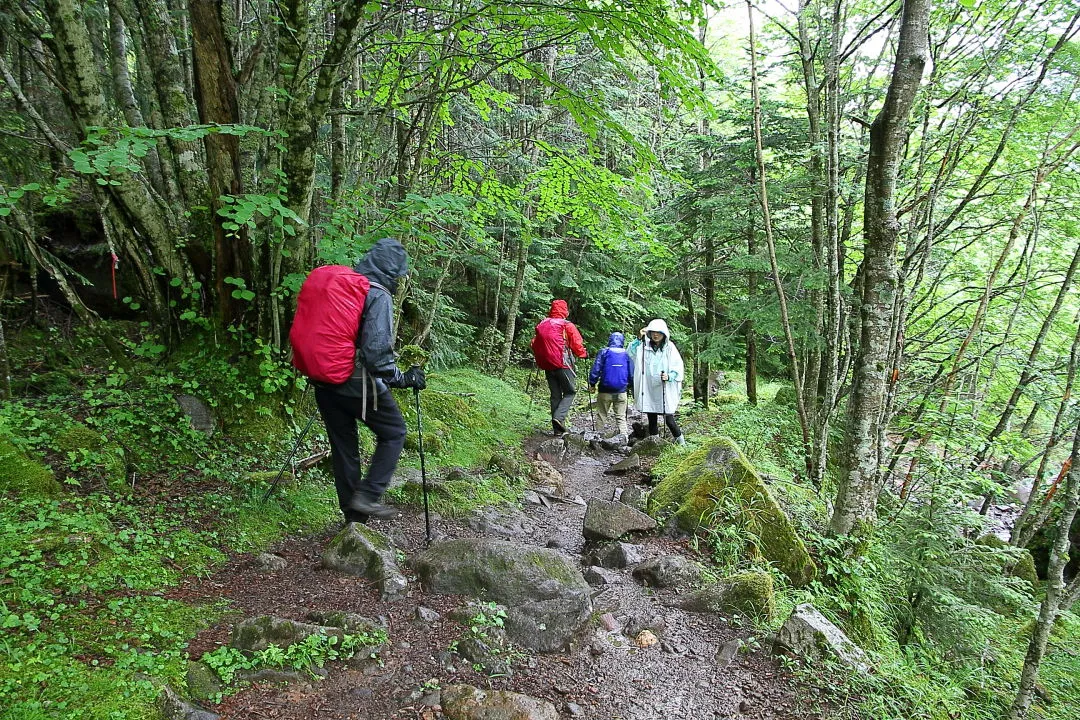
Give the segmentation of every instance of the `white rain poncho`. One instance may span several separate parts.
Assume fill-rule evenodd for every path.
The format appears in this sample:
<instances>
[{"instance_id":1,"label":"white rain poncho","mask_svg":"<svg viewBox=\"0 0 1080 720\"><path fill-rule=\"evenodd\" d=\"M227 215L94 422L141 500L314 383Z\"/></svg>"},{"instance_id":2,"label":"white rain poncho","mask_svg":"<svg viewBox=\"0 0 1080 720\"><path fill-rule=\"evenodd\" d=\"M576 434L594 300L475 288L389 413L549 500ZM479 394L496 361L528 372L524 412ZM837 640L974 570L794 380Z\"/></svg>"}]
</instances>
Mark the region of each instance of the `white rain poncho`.
<instances>
[{"instance_id":1,"label":"white rain poncho","mask_svg":"<svg viewBox=\"0 0 1080 720\"><path fill-rule=\"evenodd\" d=\"M656 318L645 327L646 332L661 332L665 337L659 348L653 348L646 334L646 340L635 340L627 351L634 356L635 371L634 376L634 400L636 408L643 413L673 413L677 411L684 375L684 363L678 350L670 338L670 333L665 321ZM669 380L665 383L661 381L661 372L667 372Z\"/></svg>"}]
</instances>

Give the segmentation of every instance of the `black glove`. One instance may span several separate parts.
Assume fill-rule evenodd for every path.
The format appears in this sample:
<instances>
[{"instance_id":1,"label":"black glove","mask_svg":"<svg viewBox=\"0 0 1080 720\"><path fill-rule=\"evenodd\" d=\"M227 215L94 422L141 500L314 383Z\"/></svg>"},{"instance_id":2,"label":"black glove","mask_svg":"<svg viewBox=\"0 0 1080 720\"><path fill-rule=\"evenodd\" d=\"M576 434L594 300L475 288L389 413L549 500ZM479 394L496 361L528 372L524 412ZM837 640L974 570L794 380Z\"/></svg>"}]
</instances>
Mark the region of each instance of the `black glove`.
<instances>
[{"instance_id":1,"label":"black glove","mask_svg":"<svg viewBox=\"0 0 1080 720\"><path fill-rule=\"evenodd\" d=\"M414 388L418 390L422 390L426 388L426 380L423 370L419 366L415 366L404 372L402 378L401 387L408 388Z\"/></svg>"}]
</instances>

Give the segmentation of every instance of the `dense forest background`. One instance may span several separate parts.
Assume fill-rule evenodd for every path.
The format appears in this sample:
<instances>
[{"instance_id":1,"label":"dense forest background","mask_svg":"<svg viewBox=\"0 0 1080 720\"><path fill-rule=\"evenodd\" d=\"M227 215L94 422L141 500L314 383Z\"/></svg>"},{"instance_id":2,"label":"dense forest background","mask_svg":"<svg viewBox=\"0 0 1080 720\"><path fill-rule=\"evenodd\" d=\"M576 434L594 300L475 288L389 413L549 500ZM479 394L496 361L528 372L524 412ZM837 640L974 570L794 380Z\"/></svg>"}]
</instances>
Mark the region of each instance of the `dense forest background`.
<instances>
[{"instance_id":1,"label":"dense forest background","mask_svg":"<svg viewBox=\"0 0 1080 720\"><path fill-rule=\"evenodd\" d=\"M1024 491L1003 552L1016 563L1022 548L1033 549L1042 577L1037 622L1007 631L1028 646L1026 662L1011 671L1011 717L1027 714L1053 625L1080 597L1069 531L1080 496L1080 408L1072 394L1080 355L1078 192L1080 188L1080 10L1069 0L813 1L748 6L659 0L527 2L338 2L311 0L2 0L0 9L0 395L12 400L36 392L9 360L9 330L34 321L44 303L68 309L119 369L144 360L163 363L194 346L251 364L266 397L293 392L286 336L294 297L308 269L319 263L351 263L379 237L397 237L409 251L413 269L397 295L398 343L423 346L437 369L473 364L497 376L527 360L526 343L552 297L562 297L594 353L613 329L632 333L651 317L664 317L692 368L692 409L705 413L734 376L750 407L759 403L758 378L788 380L793 443L786 450L795 478L827 508L818 529L851 625L881 622L866 564L891 565L904 601L886 633L903 658L926 673L985 672L985 649L998 640L979 598L1016 588L984 586L985 559L974 547L997 500Z\"/></svg>"}]
</instances>

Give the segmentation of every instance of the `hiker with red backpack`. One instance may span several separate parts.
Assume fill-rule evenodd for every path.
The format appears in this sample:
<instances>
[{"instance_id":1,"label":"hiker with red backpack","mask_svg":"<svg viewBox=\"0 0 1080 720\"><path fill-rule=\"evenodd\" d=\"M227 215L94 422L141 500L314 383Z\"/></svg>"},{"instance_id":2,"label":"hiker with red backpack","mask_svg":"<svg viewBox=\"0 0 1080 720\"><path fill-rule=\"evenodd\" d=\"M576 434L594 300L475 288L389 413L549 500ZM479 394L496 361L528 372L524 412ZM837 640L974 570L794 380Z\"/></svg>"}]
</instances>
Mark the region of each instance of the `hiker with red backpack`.
<instances>
[{"instance_id":1,"label":"hiker with red backpack","mask_svg":"<svg viewBox=\"0 0 1080 720\"><path fill-rule=\"evenodd\" d=\"M568 306L564 300L552 300L548 316L537 325L531 346L538 369L544 370L550 392L551 424L556 437L565 434L568 428L566 418L575 396L577 376L574 367L574 357L583 358L587 356L581 335L575 325L568 320Z\"/></svg>"},{"instance_id":2,"label":"hiker with red backpack","mask_svg":"<svg viewBox=\"0 0 1080 720\"><path fill-rule=\"evenodd\" d=\"M294 353L294 365L310 378L315 388L315 397L330 443L338 502L346 522L366 522L369 517L391 518L396 512L380 502L399 461L406 434L405 420L389 388L426 388L424 373L418 366L402 373L394 361L393 298L399 279L408 272L407 252L397 240L386 238L378 241L352 269L342 266L325 266L312 270L301 289L290 338ZM367 426L376 436L376 446L365 477L361 478L357 420Z\"/></svg>"}]
</instances>

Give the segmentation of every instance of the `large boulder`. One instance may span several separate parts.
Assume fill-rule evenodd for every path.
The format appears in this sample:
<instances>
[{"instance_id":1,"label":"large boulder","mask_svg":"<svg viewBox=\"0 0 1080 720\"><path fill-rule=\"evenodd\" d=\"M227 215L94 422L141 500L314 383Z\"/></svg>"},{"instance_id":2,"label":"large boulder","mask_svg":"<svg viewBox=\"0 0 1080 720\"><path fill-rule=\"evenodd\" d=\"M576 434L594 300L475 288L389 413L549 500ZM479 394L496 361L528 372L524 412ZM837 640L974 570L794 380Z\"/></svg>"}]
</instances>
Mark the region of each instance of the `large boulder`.
<instances>
[{"instance_id":1,"label":"large boulder","mask_svg":"<svg viewBox=\"0 0 1080 720\"><path fill-rule=\"evenodd\" d=\"M810 660L822 659L830 654L852 669L865 674L868 669L865 653L856 645L835 625L820 613L813 605L804 603L796 607L781 628L777 636L777 643L781 648Z\"/></svg>"},{"instance_id":2,"label":"large boulder","mask_svg":"<svg viewBox=\"0 0 1080 720\"><path fill-rule=\"evenodd\" d=\"M725 508L727 516L733 516L746 532L754 537L757 550L788 577L793 586L803 587L816 577L816 567L790 519L778 504L762 478L742 455L733 441L727 438L714 438L685 458L676 469L661 481L649 496L649 506L654 515L673 515L678 526L690 533L707 524L716 507L717 498L729 498L736 508Z\"/></svg>"},{"instance_id":3,"label":"large boulder","mask_svg":"<svg viewBox=\"0 0 1080 720\"><path fill-rule=\"evenodd\" d=\"M583 527L583 536L589 540L616 540L629 532L655 529L656 523L652 517L619 501L607 501L593 498L588 501Z\"/></svg>"},{"instance_id":4,"label":"large boulder","mask_svg":"<svg viewBox=\"0 0 1080 720\"><path fill-rule=\"evenodd\" d=\"M554 550L488 538L466 538L437 543L416 558L415 567L422 584L430 593L459 595L493 601L508 607L506 629L514 642L531 649L546 652L561 649L586 623L592 610L590 588L578 569L565 556Z\"/></svg>"},{"instance_id":5,"label":"large boulder","mask_svg":"<svg viewBox=\"0 0 1080 720\"><path fill-rule=\"evenodd\" d=\"M672 554L648 560L638 565L632 572L633 576L646 586L663 588L695 586L701 581L702 569L700 565L678 554Z\"/></svg>"},{"instance_id":6,"label":"large boulder","mask_svg":"<svg viewBox=\"0 0 1080 720\"><path fill-rule=\"evenodd\" d=\"M769 621L776 613L773 578L768 572L750 571L733 575L705 588L688 593L679 597L676 602L681 608L693 612L706 612L728 614L737 613L752 618L758 618Z\"/></svg>"},{"instance_id":7,"label":"large boulder","mask_svg":"<svg viewBox=\"0 0 1080 720\"><path fill-rule=\"evenodd\" d=\"M508 691L498 690L485 690L467 685L449 685L441 689L441 707L448 720L559 720L559 715L554 705L547 701Z\"/></svg>"},{"instance_id":8,"label":"large boulder","mask_svg":"<svg viewBox=\"0 0 1080 720\"><path fill-rule=\"evenodd\" d=\"M232 636L232 647L249 652L257 652L273 645L283 648L291 646L313 635L333 636L341 640L346 633L342 628L325 626L265 615L247 619L235 626Z\"/></svg>"},{"instance_id":9,"label":"large boulder","mask_svg":"<svg viewBox=\"0 0 1080 720\"><path fill-rule=\"evenodd\" d=\"M359 523L348 523L329 545L323 556L322 566L347 574L367 578L378 584L383 600L393 600L402 598L407 587L407 581L397 566L392 544L388 538L380 533Z\"/></svg>"}]
</instances>

